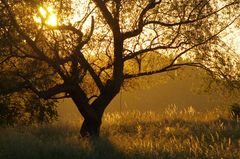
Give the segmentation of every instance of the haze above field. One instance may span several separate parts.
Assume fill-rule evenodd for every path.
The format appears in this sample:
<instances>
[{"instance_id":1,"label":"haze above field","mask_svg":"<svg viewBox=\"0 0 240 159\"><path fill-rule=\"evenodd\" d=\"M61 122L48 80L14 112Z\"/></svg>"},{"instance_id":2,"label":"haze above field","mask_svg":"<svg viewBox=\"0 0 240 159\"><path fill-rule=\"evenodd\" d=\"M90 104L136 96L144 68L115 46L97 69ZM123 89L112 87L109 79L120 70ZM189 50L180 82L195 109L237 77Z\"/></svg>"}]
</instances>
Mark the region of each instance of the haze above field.
<instances>
[{"instance_id":1,"label":"haze above field","mask_svg":"<svg viewBox=\"0 0 240 159\"><path fill-rule=\"evenodd\" d=\"M164 109L169 106L174 105L181 108L192 106L198 110L205 110L218 107L222 107L225 108L231 104L239 101L236 96L238 95L233 96L217 88L214 88L205 92L207 89L210 79L207 79L206 75L196 73L196 70L187 69L177 74L177 76L173 74L156 76L153 81L146 81L146 86L149 82L149 86L144 88L138 88L127 92L127 91L122 90L120 94L114 98L107 110L107 111L112 112L119 112L135 110L140 111L145 111L150 110L160 112ZM77 109L71 100L66 99L59 102L60 118L65 118L74 117L78 118L80 115L77 110ZM167 81L163 82L158 82L158 80L162 80L163 76L167 77Z\"/></svg>"}]
</instances>

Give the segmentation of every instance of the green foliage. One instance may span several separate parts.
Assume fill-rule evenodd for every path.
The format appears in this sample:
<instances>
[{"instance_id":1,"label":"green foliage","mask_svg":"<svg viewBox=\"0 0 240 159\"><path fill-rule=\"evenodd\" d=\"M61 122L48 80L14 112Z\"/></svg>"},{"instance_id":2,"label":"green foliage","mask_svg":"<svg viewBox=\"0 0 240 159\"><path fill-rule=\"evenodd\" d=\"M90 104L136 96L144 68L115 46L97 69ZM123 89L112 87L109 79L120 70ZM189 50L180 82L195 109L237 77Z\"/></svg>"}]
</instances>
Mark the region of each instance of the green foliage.
<instances>
[{"instance_id":1,"label":"green foliage","mask_svg":"<svg viewBox=\"0 0 240 159\"><path fill-rule=\"evenodd\" d=\"M30 93L26 92L23 92L19 93L14 93L10 95L4 96L0 96L0 125L24 124L40 123L44 123L44 122L48 123L53 121L57 118L58 114L57 112L56 101L52 100L43 100L38 98L34 95Z\"/></svg>"},{"instance_id":2,"label":"green foliage","mask_svg":"<svg viewBox=\"0 0 240 159\"><path fill-rule=\"evenodd\" d=\"M103 117L104 123L101 138L94 140L80 139L78 135L79 130L78 126L80 121L77 119L71 119L68 121L63 121L49 125L35 125L28 127L19 127L0 129L0 158L9 159L16 159L20 158L31 159L49 159L64 159L68 158L75 159L79 158L90 159L110 159L114 158L121 159L156 159L208 158L216 159L223 158L240 158L240 124L228 118L228 111L216 110L205 112L200 112L191 107L181 110L174 106L170 106L161 114L154 112L140 112L136 111L119 113L108 113Z\"/></svg>"}]
</instances>

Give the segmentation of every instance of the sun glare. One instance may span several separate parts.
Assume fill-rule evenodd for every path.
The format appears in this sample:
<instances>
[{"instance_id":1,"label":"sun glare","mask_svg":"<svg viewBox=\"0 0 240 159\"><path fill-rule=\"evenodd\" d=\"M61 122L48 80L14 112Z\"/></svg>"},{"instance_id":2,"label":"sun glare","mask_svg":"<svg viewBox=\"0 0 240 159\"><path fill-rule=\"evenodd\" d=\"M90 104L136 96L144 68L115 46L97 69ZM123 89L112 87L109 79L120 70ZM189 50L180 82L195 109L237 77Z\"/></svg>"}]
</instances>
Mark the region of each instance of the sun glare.
<instances>
[{"instance_id":1,"label":"sun glare","mask_svg":"<svg viewBox=\"0 0 240 159\"><path fill-rule=\"evenodd\" d=\"M57 26L57 17L54 13L52 16L51 14L46 22L47 24L53 26Z\"/></svg>"},{"instance_id":2,"label":"sun glare","mask_svg":"<svg viewBox=\"0 0 240 159\"><path fill-rule=\"evenodd\" d=\"M47 14L47 12L43 7L39 7L39 9L38 10L41 15L42 16L44 17L42 18L46 18Z\"/></svg>"},{"instance_id":3,"label":"sun glare","mask_svg":"<svg viewBox=\"0 0 240 159\"><path fill-rule=\"evenodd\" d=\"M40 6L38 9L38 13L39 11L38 15L36 15L33 17L35 22L38 23L43 23L43 21L46 25L53 26L57 26L58 24L57 15L54 10L51 6L45 7Z\"/></svg>"},{"instance_id":4,"label":"sun glare","mask_svg":"<svg viewBox=\"0 0 240 159\"><path fill-rule=\"evenodd\" d=\"M240 30L236 24L233 24L227 28L223 33L221 37L224 42L229 46L238 54L240 54Z\"/></svg>"}]
</instances>

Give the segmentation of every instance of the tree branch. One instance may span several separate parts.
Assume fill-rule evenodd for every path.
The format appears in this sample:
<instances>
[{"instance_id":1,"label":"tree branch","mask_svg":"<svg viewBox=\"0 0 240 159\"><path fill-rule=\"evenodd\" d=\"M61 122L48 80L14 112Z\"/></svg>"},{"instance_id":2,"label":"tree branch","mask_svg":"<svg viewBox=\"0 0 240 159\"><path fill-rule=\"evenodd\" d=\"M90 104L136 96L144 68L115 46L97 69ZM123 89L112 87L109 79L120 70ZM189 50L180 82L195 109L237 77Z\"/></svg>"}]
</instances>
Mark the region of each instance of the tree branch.
<instances>
[{"instance_id":1,"label":"tree branch","mask_svg":"<svg viewBox=\"0 0 240 159\"><path fill-rule=\"evenodd\" d=\"M15 16L12 11L6 0L2 0L2 1L6 8L8 12L9 16L10 19L13 25L17 31L27 42L38 55L47 61L49 60L43 53L36 45L34 41L21 29L15 18Z\"/></svg>"},{"instance_id":2,"label":"tree branch","mask_svg":"<svg viewBox=\"0 0 240 159\"><path fill-rule=\"evenodd\" d=\"M97 74L92 67L85 58L81 51L77 51L76 54L78 54L79 59L81 64L83 65L85 69L89 71L89 72L96 84L100 91L103 91L104 87L104 86L100 78Z\"/></svg>"},{"instance_id":3,"label":"tree branch","mask_svg":"<svg viewBox=\"0 0 240 159\"><path fill-rule=\"evenodd\" d=\"M41 98L46 99L48 99L60 93L69 92L72 88L73 90L73 88L65 84L66 83L61 84L57 84L54 86L46 90L40 91L42 90L37 89L28 78L23 75L19 72L16 72L16 76L18 76L24 80L23 84L25 84L24 87L22 85L23 90L24 88L26 89L30 89L32 91ZM17 85L16 87L18 87Z\"/></svg>"},{"instance_id":4,"label":"tree branch","mask_svg":"<svg viewBox=\"0 0 240 159\"><path fill-rule=\"evenodd\" d=\"M103 16L107 23L111 28L113 30L114 30L114 26L115 20L113 17L111 13L106 6L104 1L102 0L93 0L98 8L99 8Z\"/></svg>"},{"instance_id":5,"label":"tree branch","mask_svg":"<svg viewBox=\"0 0 240 159\"><path fill-rule=\"evenodd\" d=\"M142 11L140 14L138 22L138 28L132 31L130 31L123 33L123 39L125 39L133 37L138 35L142 32L143 28L146 24L145 24L143 19L147 12L152 9L157 5L161 3L161 0L157 1L153 0L151 0L148 4Z\"/></svg>"},{"instance_id":6,"label":"tree branch","mask_svg":"<svg viewBox=\"0 0 240 159\"><path fill-rule=\"evenodd\" d=\"M60 67L50 59L46 56L45 55L37 46L35 42L22 30L17 22L17 19L16 21L15 16L10 7L7 1L6 0L2 0L2 1L6 8L8 12L10 20L11 20L11 22L16 30L26 41L30 46L34 52L38 55L40 59L45 61L46 62L56 70L60 76L64 79L66 79L66 77L64 73L62 72Z\"/></svg>"},{"instance_id":7,"label":"tree branch","mask_svg":"<svg viewBox=\"0 0 240 159\"><path fill-rule=\"evenodd\" d=\"M167 23L159 21L149 21L144 23L144 25L155 24L157 24L163 26L170 27L180 25L184 25L192 23L203 20L213 15L214 15L219 12L226 8L235 4L239 4L239 2L233 2L231 3L226 5L221 8L206 15L201 17L198 16L196 19L190 20L189 21L189 17L187 20L174 23Z\"/></svg>"},{"instance_id":8,"label":"tree branch","mask_svg":"<svg viewBox=\"0 0 240 159\"><path fill-rule=\"evenodd\" d=\"M182 45L187 43L183 42L182 43L178 43L180 44L176 46L165 45L167 46L157 46L153 48L149 48L140 50L136 52L129 54L126 56L125 56L123 60L126 61L131 59L139 55L141 55L147 52L155 51L161 49L175 49L180 47Z\"/></svg>"},{"instance_id":9,"label":"tree branch","mask_svg":"<svg viewBox=\"0 0 240 159\"><path fill-rule=\"evenodd\" d=\"M132 31L127 32L123 33L123 38L125 39L129 38L134 37L140 34L145 26L151 24L155 24L167 27L171 27L174 26L190 24L195 22L203 20L213 15L214 15L219 12L226 8L235 4L239 4L239 2L233 2L224 6L221 8L208 14L204 16L200 17L199 16L195 19L190 20L189 18L186 20L178 22L173 23L169 23L158 21L145 21L144 23L143 19L144 15L151 9L153 9L150 7L153 7L153 4L152 4L154 0L153 0L144 8L140 15L138 26L138 28ZM157 2L160 3L161 1ZM157 3L156 1L155 3Z\"/></svg>"},{"instance_id":10,"label":"tree branch","mask_svg":"<svg viewBox=\"0 0 240 159\"><path fill-rule=\"evenodd\" d=\"M56 85L53 87L45 91L39 91L35 89L30 89L35 93L41 98L47 99L51 98L56 95L62 93L68 92L68 91L72 88L65 85L66 84L62 84L60 85Z\"/></svg>"},{"instance_id":11,"label":"tree branch","mask_svg":"<svg viewBox=\"0 0 240 159\"><path fill-rule=\"evenodd\" d=\"M14 87L2 88L4 87L0 86L0 95L7 95L15 92L19 92L25 89L29 89L29 85L28 82L23 82L15 84L15 86Z\"/></svg>"},{"instance_id":12,"label":"tree branch","mask_svg":"<svg viewBox=\"0 0 240 159\"><path fill-rule=\"evenodd\" d=\"M204 68L202 67L203 65L198 64L200 63L180 63L178 64L170 64L160 69L152 71L145 72L141 72L136 74L125 74L125 79L137 78L140 77L152 75L165 72L173 71L178 69L182 67L183 66L199 67Z\"/></svg>"}]
</instances>

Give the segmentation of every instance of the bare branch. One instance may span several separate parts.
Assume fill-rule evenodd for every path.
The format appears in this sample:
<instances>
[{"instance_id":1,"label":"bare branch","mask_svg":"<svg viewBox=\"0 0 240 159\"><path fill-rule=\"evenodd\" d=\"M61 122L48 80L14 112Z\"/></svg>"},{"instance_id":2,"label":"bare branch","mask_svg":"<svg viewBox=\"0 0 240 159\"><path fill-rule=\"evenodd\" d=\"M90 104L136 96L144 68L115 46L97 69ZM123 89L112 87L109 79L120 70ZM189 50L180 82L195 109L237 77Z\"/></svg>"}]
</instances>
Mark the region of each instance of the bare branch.
<instances>
[{"instance_id":1,"label":"bare branch","mask_svg":"<svg viewBox=\"0 0 240 159\"><path fill-rule=\"evenodd\" d=\"M100 91L103 91L104 87L104 86L101 80L90 64L88 62L84 56L81 51L76 51L76 55L77 53L81 64L85 67L86 70L88 70L94 80Z\"/></svg>"},{"instance_id":2,"label":"bare branch","mask_svg":"<svg viewBox=\"0 0 240 159\"><path fill-rule=\"evenodd\" d=\"M143 49L133 53L129 54L124 57L124 61L130 60L131 59L139 55L141 55L148 52L155 51L161 49L175 49L180 47L182 45L187 43L184 42L179 43L177 46L171 46L171 44L169 45L163 46L159 45L161 46L157 46L153 48L151 48Z\"/></svg>"},{"instance_id":3,"label":"bare branch","mask_svg":"<svg viewBox=\"0 0 240 159\"><path fill-rule=\"evenodd\" d=\"M108 24L111 28L113 30L114 30L114 26L115 24L113 23L116 23L115 20L110 12L106 6L105 2L101 0L93 0L98 8L99 8L101 12L104 17L104 18Z\"/></svg>"},{"instance_id":4,"label":"bare branch","mask_svg":"<svg viewBox=\"0 0 240 159\"><path fill-rule=\"evenodd\" d=\"M201 67L205 65L200 65L200 63L188 62L190 63L184 63L174 64L170 64L160 69L152 71L145 72L141 72L136 74L125 74L124 78L125 76L125 80L126 79L136 78L146 76L157 74L165 72L173 71L179 69L183 66L199 67L202 68L204 67Z\"/></svg>"},{"instance_id":5,"label":"bare branch","mask_svg":"<svg viewBox=\"0 0 240 159\"><path fill-rule=\"evenodd\" d=\"M32 89L32 91L33 91L40 97L46 99L48 99L56 95L62 93L67 92L72 88L67 86L63 84L61 85L56 85L53 87L45 91L37 91L36 89Z\"/></svg>"},{"instance_id":6,"label":"bare branch","mask_svg":"<svg viewBox=\"0 0 240 159\"><path fill-rule=\"evenodd\" d=\"M226 8L235 4L239 4L239 2L233 2L231 3L226 5L217 10L210 13L201 17L199 17L199 16L195 19L190 20L189 17L187 20L174 23L167 23L159 21L147 21L143 24L146 25L153 24L157 24L163 26L169 27L181 25L191 24L192 23L203 20L210 17L210 16L215 15Z\"/></svg>"},{"instance_id":7,"label":"bare branch","mask_svg":"<svg viewBox=\"0 0 240 159\"><path fill-rule=\"evenodd\" d=\"M199 16L195 19L190 20L189 17L190 19L191 12L188 19L186 20L181 20L178 22L172 23L168 23L160 21L146 21L148 20L143 21L143 18L146 13L151 9L152 9L153 5L150 3L154 3L151 1L148 6L144 8L140 15L139 21L138 28L132 31L127 32L123 33L123 38L125 39L129 38L134 37L140 34L145 26L151 24L155 24L167 27L171 27L181 25L191 24L192 23L203 20L210 17L210 16L215 15L219 12L230 6L231 6L235 4L239 4L239 2L233 2L224 6L221 8L208 14L201 17L199 17ZM161 1L157 2L160 3Z\"/></svg>"},{"instance_id":8,"label":"bare branch","mask_svg":"<svg viewBox=\"0 0 240 159\"><path fill-rule=\"evenodd\" d=\"M46 61L50 66L54 67L60 76L64 79L66 79L66 78L65 74L61 71L61 68L57 65L50 59L46 56L45 55L37 46L35 42L35 41L32 40L20 27L15 18L15 16L10 7L7 1L6 0L2 0L2 1L5 6L7 10L12 24L15 28L18 33L22 36L33 50L39 57L42 60Z\"/></svg>"},{"instance_id":9,"label":"bare branch","mask_svg":"<svg viewBox=\"0 0 240 159\"><path fill-rule=\"evenodd\" d=\"M21 29L17 22L15 18L15 16L8 4L9 3L5 0L2 0L2 1L6 7L9 14L10 19L13 25L17 31L27 42L38 55L39 56L47 61L49 60L44 54L36 45L34 41Z\"/></svg>"},{"instance_id":10,"label":"bare branch","mask_svg":"<svg viewBox=\"0 0 240 159\"><path fill-rule=\"evenodd\" d=\"M29 89L29 86L27 82L18 82L20 83L16 83L15 86L10 87L6 88L0 87L0 95L7 95L15 92L19 92L25 90L25 89Z\"/></svg>"},{"instance_id":11,"label":"bare branch","mask_svg":"<svg viewBox=\"0 0 240 159\"><path fill-rule=\"evenodd\" d=\"M138 28L132 31L127 32L123 33L123 39L125 39L133 37L139 35L142 31L144 26L146 25L143 19L147 12L152 9L157 5L161 3L161 0L157 1L153 0L151 0L145 8L144 8L140 14L138 21Z\"/></svg>"},{"instance_id":12,"label":"bare branch","mask_svg":"<svg viewBox=\"0 0 240 159\"><path fill-rule=\"evenodd\" d=\"M50 27L50 29L63 30L67 30L71 31L76 34L80 37L83 37L83 33L82 32L71 25L60 25L62 26Z\"/></svg>"},{"instance_id":13,"label":"bare branch","mask_svg":"<svg viewBox=\"0 0 240 159\"><path fill-rule=\"evenodd\" d=\"M89 34L88 34L86 39L81 42L78 47L81 48L89 42L93 34L94 30L94 19L92 15L91 20L91 28Z\"/></svg>"}]
</instances>

